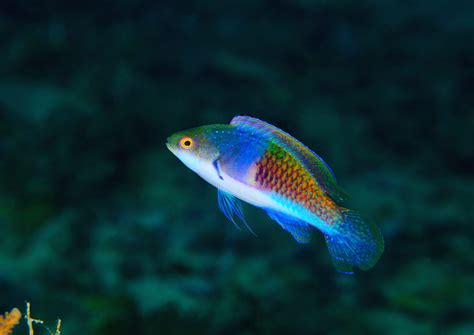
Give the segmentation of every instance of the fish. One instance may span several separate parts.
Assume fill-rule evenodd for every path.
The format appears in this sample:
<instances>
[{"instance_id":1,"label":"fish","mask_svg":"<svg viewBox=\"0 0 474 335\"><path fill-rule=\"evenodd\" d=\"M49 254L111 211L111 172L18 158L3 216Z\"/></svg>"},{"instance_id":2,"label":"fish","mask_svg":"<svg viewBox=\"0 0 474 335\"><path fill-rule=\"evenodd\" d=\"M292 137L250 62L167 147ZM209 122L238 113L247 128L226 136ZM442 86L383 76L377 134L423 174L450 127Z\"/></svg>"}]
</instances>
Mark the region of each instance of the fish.
<instances>
[{"instance_id":1,"label":"fish","mask_svg":"<svg viewBox=\"0 0 474 335\"><path fill-rule=\"evenodd\" d=\"M241 201L262 209L299 243L309 243L314 232L319 230L323 235L333 263L338 272L348 274L354 273L354 269L367 270L373 267L380 258L384 250L384 241L380 230L375 224L362 218L358 212L346 208L342 205L350 196L338 185L334 173L321 157L286 132L262 120L248 116L235 116L229 124L212 124L177 132L167 138L167 147L180 161L210 184L217 188L219 207L227 218L236 224L236 217L246 224Z\"/></svg>"}]
</instances>

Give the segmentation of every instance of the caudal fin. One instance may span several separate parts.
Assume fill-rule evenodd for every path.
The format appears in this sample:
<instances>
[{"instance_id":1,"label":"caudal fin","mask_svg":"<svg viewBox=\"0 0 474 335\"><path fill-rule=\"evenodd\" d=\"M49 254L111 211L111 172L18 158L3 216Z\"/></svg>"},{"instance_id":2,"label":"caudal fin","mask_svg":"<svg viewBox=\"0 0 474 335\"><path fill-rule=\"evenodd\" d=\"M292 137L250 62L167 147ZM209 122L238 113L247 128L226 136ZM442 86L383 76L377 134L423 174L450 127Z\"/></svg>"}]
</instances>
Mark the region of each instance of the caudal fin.
<instances>
[{"instance_id":1,"label":"caudal fin","mask_svg":"<svg viewBox=\"0 0 474 335\"><path fill-rule=\"evenodd\" d=\"M374 266L383 252L384 248L384 243L383 238L379 230L375 224L366 222L360 217L358 213L350 210L343 211L343 221L336 228L334 233L324 235L334 265L337 271L350 274L353 273L353 267L356 266L362 270L367 270Z\"/></svg>"}]
</instances>

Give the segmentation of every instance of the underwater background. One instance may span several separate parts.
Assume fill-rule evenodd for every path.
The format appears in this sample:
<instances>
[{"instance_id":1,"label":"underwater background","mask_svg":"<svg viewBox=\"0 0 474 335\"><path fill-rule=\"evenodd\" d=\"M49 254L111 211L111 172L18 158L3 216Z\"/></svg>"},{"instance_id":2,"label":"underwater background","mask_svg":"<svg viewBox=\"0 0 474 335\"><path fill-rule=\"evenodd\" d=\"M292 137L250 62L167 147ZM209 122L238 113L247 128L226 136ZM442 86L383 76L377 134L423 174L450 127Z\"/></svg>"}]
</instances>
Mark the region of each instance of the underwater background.
<instances>
[{"instance_id":1,"label":"underwater background","mask_svg":"<svg viewBox=\"0 0 474 335\"><path fill-rule=\"evenodd\" d=\"M101 1L1 0L0 9L0 314L17 307L24 312L25 301L31 302L33 314L54 330L57 317L62 319L62 334L431 334L469 335L474 334L474 1L389 0L171 1L127 0ZM339 184L353 196L347 205L377 223L385 237L385 251L375 268L346 276L335 272L322 236L317 233L309 245L300 245L260 210L245 205L247 219L259 237L235 228L218 209L216 190L188 169L165 148L166 138L176 131L205 124L228 123L234 115L256 116L292 134L324 158L336 174ZM27 334L26 323L22 322L12 334ZM46 328L37 325L35 334L48 334Z\"/></svg>"}]
</instances>

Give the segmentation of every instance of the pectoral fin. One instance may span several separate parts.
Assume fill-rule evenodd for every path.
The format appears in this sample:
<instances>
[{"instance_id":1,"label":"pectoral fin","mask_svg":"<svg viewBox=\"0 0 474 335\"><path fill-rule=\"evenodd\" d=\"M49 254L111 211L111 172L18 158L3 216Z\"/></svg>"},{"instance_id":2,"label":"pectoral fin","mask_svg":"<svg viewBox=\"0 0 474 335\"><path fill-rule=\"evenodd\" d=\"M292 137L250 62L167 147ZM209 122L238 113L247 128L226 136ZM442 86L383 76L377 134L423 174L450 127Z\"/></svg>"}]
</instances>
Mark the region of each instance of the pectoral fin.
<instances>
[{"instance_id":1,"label":"pectoral fin","mask_svg":"<svg viewBox=\"0 0 474 335\"><path fill-rule=\"evenodd\" d=\"M266 149L265 145L257 142L241 142L228 149L228 150L220 154L218 158L214 160L213 165L220 179L224 180L226 174L234 179L245 183L249 169L255 164L255 161L259 159Z\"/></svg>"},{"instance_id":2,"label":"pectoral fin","mask_svg":"<svg viewBox=\"0 0 474 335\"><path fill-rule=\"evenodd\" d=\"M311 238L311 234L312 228L309 224L303 221L294 218L288 215L284 214L280 212L269 209L265 209L266 213L274 220L278 222L282 228L290 233L295 239L299 243L309 243Z\"/></svg>"},{"instance_id":3,"label":"pectoral fin","mask_svg":"<svg viewBox=\"0 0 474 335\"><path fill-rule=\"evenodd\" d=\"M218 176L222 181L223 179L223 177L222 177L219 165L219 160L217 159L216 158L213 162L213 166L215 169Z\"/></svg>"}]
</instances>

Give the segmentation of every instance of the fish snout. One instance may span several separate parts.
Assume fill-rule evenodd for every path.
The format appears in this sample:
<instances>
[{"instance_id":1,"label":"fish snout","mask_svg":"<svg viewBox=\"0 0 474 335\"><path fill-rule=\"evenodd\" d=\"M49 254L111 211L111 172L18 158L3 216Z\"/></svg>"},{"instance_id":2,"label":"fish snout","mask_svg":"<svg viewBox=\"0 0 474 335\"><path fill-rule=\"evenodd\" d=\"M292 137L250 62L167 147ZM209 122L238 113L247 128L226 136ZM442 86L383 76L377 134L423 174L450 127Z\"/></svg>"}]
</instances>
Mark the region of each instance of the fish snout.
<instances>
[{"instance_id":1,"label":"fish snout","mask_svg":"<svg viewBox=\"0 0 474 335\"><path fill-rule=\"evenodd\" d=\"M171 137L168 137L166 143L165 143L167 148L171 151L173 151L174 146L172 144Z\"/></svg>"}]
</instances>

